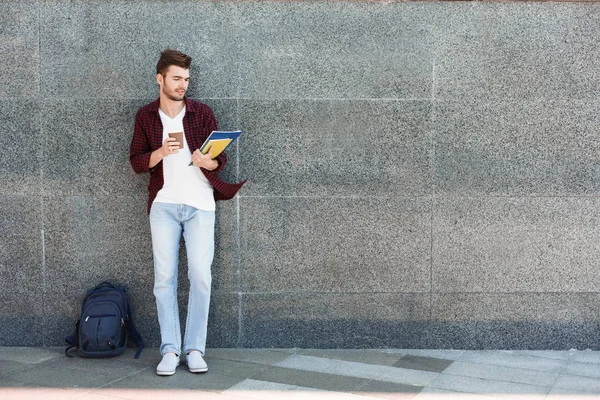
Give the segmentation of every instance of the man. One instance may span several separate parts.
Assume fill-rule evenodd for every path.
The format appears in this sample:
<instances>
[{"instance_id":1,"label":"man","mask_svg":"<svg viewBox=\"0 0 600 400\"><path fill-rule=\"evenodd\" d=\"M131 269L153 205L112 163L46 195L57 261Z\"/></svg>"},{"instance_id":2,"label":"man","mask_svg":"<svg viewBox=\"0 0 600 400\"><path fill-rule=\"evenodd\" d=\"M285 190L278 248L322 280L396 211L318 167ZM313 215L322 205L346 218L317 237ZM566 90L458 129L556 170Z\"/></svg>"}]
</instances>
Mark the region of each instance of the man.
<instances>
[{"instance_id":1,"label":"man","mask_svg":"<svg viewBox=\"0 0 600 400\"><path fill-rule=\"evenodd\" d=\"M130 149L130 161L135 172L150 174L148 209L151 231L154 262L154 290L161 335L161 360L156 369L157 375L173 375L179 363L182 350L177 295L178 260L180 237L184 237L188 263L188 275L190 286L185 334L183 345L186 363L191 372L205 372L209 369L203 358L205 348L211 284L211 267L214 250L215 201L233 198L245 182L230 184L219 179L218 174L226 165L226 157L223 152L213 159L210 153L204 155L198 150L211 132L218 129L212 110L206 105L185 97L190 77L191 57L175 50L167 49L161 55L156 67L156 78L160 93L157 100L143 107L137 112L134 131ZM168 134L178 132L181 142Z\"/></svg>"}]
</instances>

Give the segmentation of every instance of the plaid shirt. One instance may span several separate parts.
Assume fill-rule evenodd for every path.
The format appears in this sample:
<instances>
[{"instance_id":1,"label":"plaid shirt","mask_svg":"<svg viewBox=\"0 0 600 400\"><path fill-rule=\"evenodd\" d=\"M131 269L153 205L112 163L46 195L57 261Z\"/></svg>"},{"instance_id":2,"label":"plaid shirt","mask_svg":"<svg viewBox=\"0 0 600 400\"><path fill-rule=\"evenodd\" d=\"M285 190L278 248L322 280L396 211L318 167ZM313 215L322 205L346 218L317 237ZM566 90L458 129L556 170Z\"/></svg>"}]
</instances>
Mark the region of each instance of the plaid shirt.
<instances>
[{"instance_id":1,"label":"plaid shirt","mask_svg":"<svg viewBox=\"0 0 600 400\"><path fill-rule=\"evenodd\" d=\"M158 112L159 108L159 98L157 100L139 109L136 116L133 136L130 147L130 161L135 173L150 173L148 208L148 213L157 194L164 184L163 165L162 161L152 168L148 168L151 153L163 146L163 126ZM190 149L198 149L213 130L217 130L217 124L212 110L205 104L186 98L186 112L183 119L183 126L187 143ZM225 200L233 198L246 181L235 184L224 182L218 176L219 172L223 169L227 161L226 155L223 151L216 159L220 165L212 171L200 168L212 186L215 200Z\"/></svg>"}]
</instances>

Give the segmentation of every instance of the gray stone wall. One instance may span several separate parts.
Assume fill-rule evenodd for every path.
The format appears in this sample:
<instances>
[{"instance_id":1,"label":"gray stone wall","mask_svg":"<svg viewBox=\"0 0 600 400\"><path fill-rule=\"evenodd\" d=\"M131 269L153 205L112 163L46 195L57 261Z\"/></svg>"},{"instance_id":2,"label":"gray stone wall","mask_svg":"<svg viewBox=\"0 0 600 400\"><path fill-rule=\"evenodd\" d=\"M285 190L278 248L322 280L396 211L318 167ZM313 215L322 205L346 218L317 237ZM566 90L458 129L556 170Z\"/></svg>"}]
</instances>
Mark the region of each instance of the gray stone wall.
<instances>
[{"instance_id":1,"label":"gray stone wall","mask_svg":"<svg viewBox=\"0 0 600 400\"><path fill-rule=\"evenodd\" d=\"M596 3L403 3L132 1L14 1L3 1L0 17L0 150L0 345L60 345L73 326L84 290L108 278L128 288L141 332L151 347L160 344L152 288L153 275L149 227L146 213L147 177L134 174L127 158L135 111L158 95L153 70L160 51L169 45L193 56L191 96L212 106L222 128L246 131L232 151L225 179L250 179L237 198L218 205L217 245L208 347L411 347L434 348L599 348L600 321L600 198L599 126L600 96L600 5ZM188 294L184 253L180 274L182 314Z\"/></svg>"}]
</instances>

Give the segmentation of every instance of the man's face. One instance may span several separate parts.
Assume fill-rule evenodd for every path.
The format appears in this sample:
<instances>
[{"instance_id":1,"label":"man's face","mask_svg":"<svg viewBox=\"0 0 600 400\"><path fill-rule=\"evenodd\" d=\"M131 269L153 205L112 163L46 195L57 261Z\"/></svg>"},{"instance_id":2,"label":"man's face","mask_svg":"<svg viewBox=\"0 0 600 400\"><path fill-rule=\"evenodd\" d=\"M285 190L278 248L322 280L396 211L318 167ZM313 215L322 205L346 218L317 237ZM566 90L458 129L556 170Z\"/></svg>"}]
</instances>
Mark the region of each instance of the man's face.
<instances>
[{"instance_id":1,"label":"man's face","mask_svg":"<svg viewBox=\"0 0 600 400\"><path fill-rule=\"evenodd\" d=\"M183 100L189 84L189 70L177 66L171 65L163 75L159 74L157 76L157 82L159 83L160 89L165 96L171 100L176 101L181 101Z\"/></svg>"}]
</instances>

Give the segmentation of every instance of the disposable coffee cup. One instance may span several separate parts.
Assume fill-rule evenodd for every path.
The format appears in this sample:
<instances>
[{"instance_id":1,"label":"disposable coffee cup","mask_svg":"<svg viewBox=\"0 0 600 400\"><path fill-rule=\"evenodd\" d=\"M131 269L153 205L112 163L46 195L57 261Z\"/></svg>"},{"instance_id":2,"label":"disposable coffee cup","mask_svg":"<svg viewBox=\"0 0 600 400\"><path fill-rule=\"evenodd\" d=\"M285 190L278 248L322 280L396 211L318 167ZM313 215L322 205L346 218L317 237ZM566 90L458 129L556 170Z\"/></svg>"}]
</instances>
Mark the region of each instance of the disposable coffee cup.
<instances>
[{"instance_id":1,"label":"disposable coffee cup","mask_svg":"<svg viewBox=\"0 0 600 400\"><path fill-rule=\"evenodd\" d=\"M168 133L168 136L172 138L175 138L178 143L179 141L179 149L183 149L184 148L183 139L183 132L170 132L172 133Z\"/></svg>"}]
</instances>

